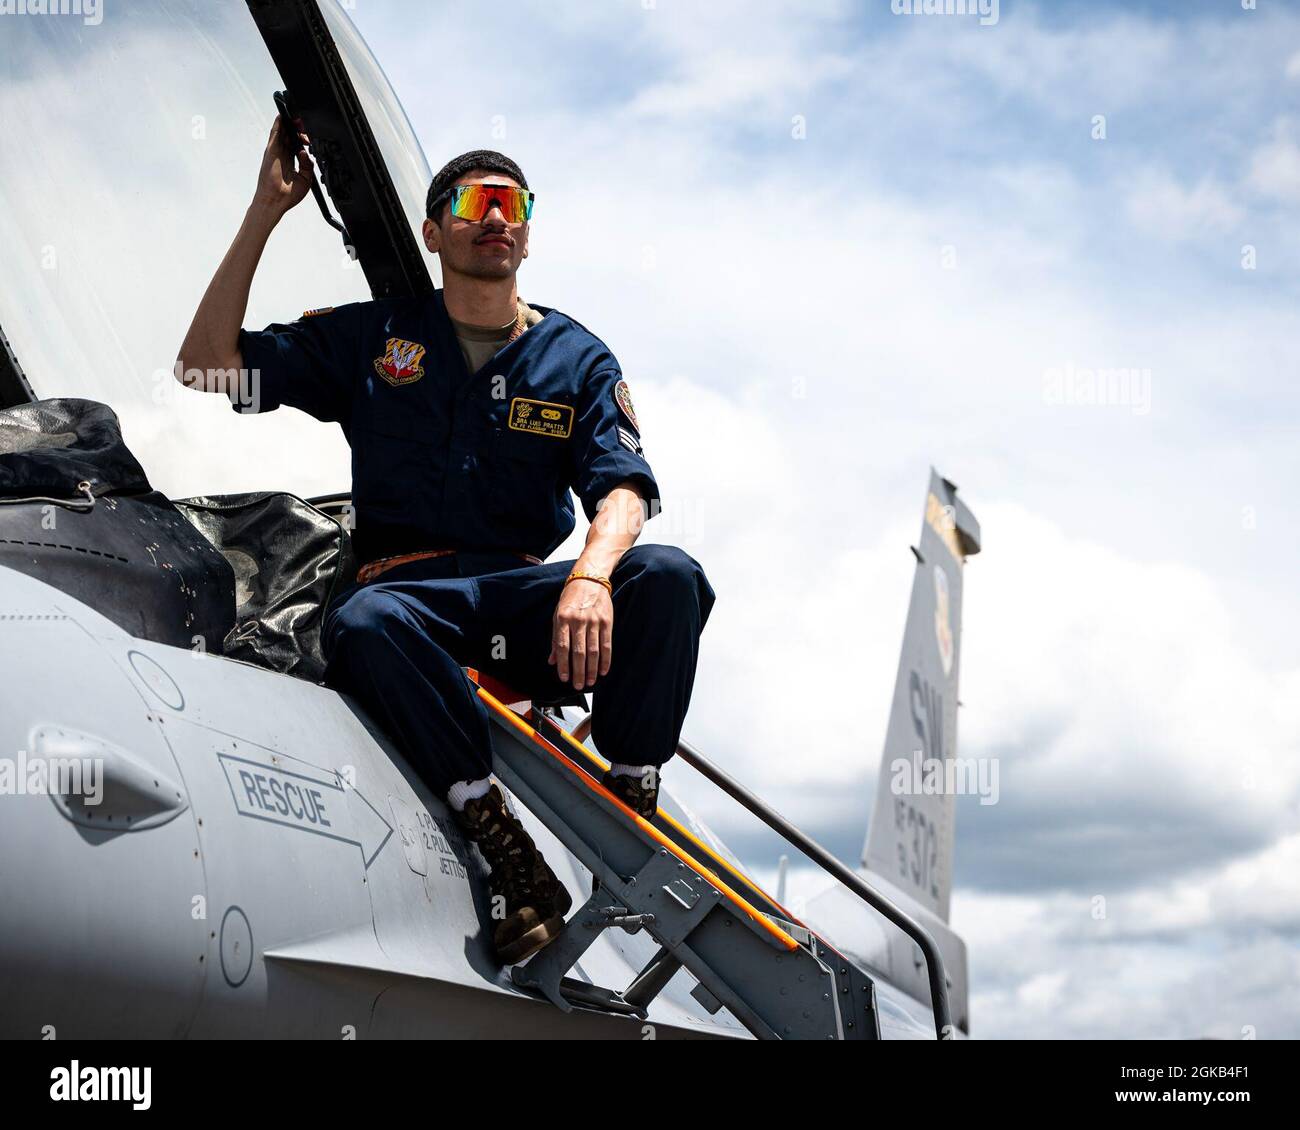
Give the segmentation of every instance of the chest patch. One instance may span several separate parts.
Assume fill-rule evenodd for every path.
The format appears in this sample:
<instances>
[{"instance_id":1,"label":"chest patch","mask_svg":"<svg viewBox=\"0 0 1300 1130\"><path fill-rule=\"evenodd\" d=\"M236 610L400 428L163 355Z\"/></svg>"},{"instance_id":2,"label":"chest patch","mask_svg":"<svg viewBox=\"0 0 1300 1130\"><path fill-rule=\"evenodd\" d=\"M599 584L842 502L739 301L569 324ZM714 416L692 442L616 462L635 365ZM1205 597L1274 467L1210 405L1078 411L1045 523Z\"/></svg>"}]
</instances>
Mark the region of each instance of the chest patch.
<instances>
[{"instance_id":1,"label":"chest patch","mask_svg":"<svg viewBox=\"0 0 1300 1130\"><path fill-rule=\"evenodd\" d=\"M395 386L409 384L420 379L425 373L422 363L426 350L423 345L397 338L392 338L387 341L386 353L374 362L375 371L390 384Z\"/></svg>"},{"instance_id":2,"label":"chest patch","mask_svg":"<svg viewBox=\"0 0 1300 1130\"><path fill-rule=\"evenodd\" d=\"M513 430L567 439L571 434L574 412L572 406L518 397L511 400L508 427Z\"/></svg>"}]
</instances>

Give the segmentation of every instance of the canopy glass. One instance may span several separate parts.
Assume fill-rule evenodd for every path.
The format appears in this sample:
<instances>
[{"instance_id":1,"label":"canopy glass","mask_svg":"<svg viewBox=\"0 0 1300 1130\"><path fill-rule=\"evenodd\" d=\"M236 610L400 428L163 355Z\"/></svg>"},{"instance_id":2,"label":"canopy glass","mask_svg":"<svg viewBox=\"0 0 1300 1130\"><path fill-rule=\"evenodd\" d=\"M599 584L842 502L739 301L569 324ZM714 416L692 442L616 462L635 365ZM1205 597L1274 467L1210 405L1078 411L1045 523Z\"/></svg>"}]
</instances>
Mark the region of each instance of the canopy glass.
<instances>
[{"instance_id":1,"label":"canopy glass","mask_svg":"<svg viewBox=\"0 0 1300 1130\"><path fill-rule=\"evenodd\" d=\"M171 375L175 357L194 310L251 200L274 109L272 94L283 85L245 4L203 0L132 0L131 4L102 6L97 24L87 14L6 16L0 48L0 325L38 398L81 397L107 402L122 419L124 435L156 487L170 496L282 488L306 496L348 489L348 451L340 431L285 407L261 417L240 416L223 397L183 389ZM305 309L369 298L364 275L308 198L279 227L257 272L245 325L293 319ZM335 0L320 2L412 228L418 230L431 172L399 102L360 35Z\"/></svg>"}]
</instances>

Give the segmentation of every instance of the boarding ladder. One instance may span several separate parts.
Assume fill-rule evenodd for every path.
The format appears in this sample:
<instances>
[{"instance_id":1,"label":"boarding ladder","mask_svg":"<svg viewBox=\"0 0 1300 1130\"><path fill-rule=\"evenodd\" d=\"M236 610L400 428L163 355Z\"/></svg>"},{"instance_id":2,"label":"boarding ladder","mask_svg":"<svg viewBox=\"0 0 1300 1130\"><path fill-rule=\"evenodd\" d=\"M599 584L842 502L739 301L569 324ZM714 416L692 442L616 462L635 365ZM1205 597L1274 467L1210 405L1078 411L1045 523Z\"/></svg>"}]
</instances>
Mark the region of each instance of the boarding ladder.
<instances>
[{"instance_id":1,"label":"boarding ladder","mask_svg":"<svg viewBox=\"0 0 1300 1130\"><path fill-rule=\"evenodd\" d=\"M598 783L605 763L535 704L522 714L510 706L523 700L489 675L465 668L493 722L494 773L593 875L594 894L568 920L557 939L510 973L516 985L541 993L559 1008L593 1007L645 1018L654 998L683 966L698 981L691 995L711 1014L724 1006L758 1039L880 1039L873 980L661 809L652 821L641 818ZM937 1035L952 1036L942 959L934 942L921 926L684 742L678 754L911 936L927 959ZM659 950L622 991L590 985L567 975L604 930L646 931Z\"/></svg>"}]
</instances>

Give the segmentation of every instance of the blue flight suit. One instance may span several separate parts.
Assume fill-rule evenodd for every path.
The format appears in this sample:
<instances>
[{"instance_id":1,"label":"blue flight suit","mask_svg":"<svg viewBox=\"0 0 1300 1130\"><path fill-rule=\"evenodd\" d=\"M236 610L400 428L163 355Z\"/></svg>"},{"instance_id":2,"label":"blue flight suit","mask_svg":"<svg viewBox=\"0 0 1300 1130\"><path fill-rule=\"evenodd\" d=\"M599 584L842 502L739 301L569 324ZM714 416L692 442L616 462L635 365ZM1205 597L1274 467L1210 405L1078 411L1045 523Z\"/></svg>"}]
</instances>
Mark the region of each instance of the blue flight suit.
<instances>
[{"instance_id":1,"label":"blue flight suit","mask_svg":"<svg viewBox=\"0 0 1300 1130\"><path fill-rule=\"evenodd\" d=\"M352 450L353 543L360 563L420 550L452 548L456 554L395 565L367 584L354 583L339 593L324 614L325 683L354 696L385 730L439 797L458 781L479 779L491 772L488 713L459 668L469 665L496 676L524 695L545 703L574 695L549 663L553 615L573 560L529 565L520 555L545 559L575 528L572 487L590 521L609 490L630 480L657 513L659 489L642 450L635 413L617 361L602 342L563 312L532 305L544 318L470 374L439 290L431 298L377 300L315 312L295 322L239 334L247 382L229 394L236 412L271 411L284 403L341 426ZM594 683L592 738L606 758L629 764L662 764L674 753L693 687L699 638L716 597L699 563L678 548L645 544L625 552L610 576L614 609L611 670Z\"/></svg>"}]
</instances>

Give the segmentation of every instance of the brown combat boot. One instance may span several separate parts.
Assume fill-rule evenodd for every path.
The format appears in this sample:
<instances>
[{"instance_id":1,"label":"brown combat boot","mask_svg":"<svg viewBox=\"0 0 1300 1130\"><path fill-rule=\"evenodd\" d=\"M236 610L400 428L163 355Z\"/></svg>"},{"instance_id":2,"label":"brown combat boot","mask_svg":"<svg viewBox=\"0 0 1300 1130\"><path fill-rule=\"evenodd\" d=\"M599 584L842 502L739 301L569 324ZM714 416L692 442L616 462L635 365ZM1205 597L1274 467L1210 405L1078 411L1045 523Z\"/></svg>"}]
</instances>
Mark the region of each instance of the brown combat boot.
<instances>
[{"instance_id":1,"label":"brown combat boot","mask_svg":"<svg viewBox=\"0 0 1300 1130\"><path fill-rule=\"evenodd\" d=\"M489 881L495 924L492 940L498 957L505 966L519 963L556 938L573 901L568 891L558 880L516 817L507 809L500 787L494 783L483 797L468 801L463 811L454 814L467 839L476 844L490 868Z\"/></svg>"},{"instance_id":2,"label":"brown combat boot","mask_svg":"<svg viewBox=\"0 0 1300 1130\"><path fill-rule=\"evenodd\" d=\"M616 775L607 769L599 782L618 799L639 815L648 820L653 819L658 809L657 802L660 772L657 767L641 776Z\"/></svg>"}]
</instances>

